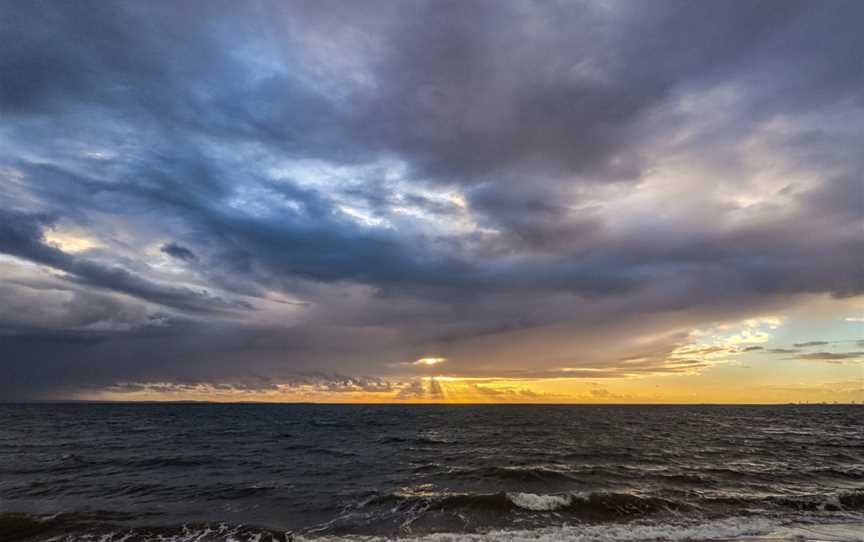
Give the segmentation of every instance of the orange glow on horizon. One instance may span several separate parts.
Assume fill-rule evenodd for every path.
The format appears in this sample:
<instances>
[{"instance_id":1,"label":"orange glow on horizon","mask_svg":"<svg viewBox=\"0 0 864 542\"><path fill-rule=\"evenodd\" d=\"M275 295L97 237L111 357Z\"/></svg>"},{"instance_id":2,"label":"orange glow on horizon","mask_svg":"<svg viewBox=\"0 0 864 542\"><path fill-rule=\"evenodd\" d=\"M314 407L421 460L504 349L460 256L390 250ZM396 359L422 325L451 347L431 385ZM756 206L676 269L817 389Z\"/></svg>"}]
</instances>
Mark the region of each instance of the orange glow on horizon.
<instances>
[{"instance_id":1,"label":"orange glow on horizon","mask_svg":"<svg viewBox=\"0 0 864 542\"><path fill-rule=\"evenodd\" d=\"M711 384L690 374L674 377L625 378L589 381L582 379L506 379L442 376L423 377L385 391L350 390L346 391L331 391L306 387L280 386L278 390L244 390L222 391L204 386L194 390L144 390L133 392L119 392L108 389L80 395L77 399L123 401L172 401L310 403L451 404L505 403L520 404L632 404L675 403L773 403L864 402L864 382L859 380L828 382L819 384L795 383L782 384L757 382L747 386L731 385L722 374Z\"/></svg>"}]
</instances>

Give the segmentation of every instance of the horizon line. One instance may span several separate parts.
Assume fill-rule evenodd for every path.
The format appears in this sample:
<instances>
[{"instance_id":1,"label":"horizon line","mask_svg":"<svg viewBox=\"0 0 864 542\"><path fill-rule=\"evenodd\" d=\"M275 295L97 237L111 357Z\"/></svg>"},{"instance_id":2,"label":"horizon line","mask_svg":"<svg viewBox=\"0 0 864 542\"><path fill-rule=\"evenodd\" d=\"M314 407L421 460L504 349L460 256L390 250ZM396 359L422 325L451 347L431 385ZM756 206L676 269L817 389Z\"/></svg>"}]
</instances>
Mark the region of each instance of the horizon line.
<instances>
[{"instance_id":1,"label":"horizon line","mask_svg":"<svg viewBox=\"0 0 864 542\"><path fill-rule=\"evenodd\" d=\"M231 405L283 405L364 406L525 406L809 406L864 406L864 402L826 402L711 402L616 402L602 403L580 402L567 403L521 402L327 402L305 401L224 401L196 400L101 400L79 399L34 399L32 400L16 400L10 401L0 400L0 405L63 404L164 404L183 405L198 404Z\"/></svg>"}]
</instances>

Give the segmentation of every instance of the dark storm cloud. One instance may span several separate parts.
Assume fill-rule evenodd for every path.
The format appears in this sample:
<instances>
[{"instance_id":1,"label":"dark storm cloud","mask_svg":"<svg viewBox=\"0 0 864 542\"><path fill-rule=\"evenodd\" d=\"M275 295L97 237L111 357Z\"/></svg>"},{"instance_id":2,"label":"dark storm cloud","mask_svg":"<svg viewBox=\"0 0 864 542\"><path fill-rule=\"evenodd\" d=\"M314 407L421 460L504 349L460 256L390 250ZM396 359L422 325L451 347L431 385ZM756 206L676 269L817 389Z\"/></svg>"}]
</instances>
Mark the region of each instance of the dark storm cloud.
<instances>
[{"instance_id":1,"label":"dark storm cloud","mask_svg":"<svg viewBox=\"0 0 864 542\"><path fill-rule=\"evenodd\" d=\"M196 239L213 247L208 262L212 268L222 269L255 283L280 285L285 279L298 278L329 282L350 280L371 283L386 291L429 290L462 297L467 286L478 292L507 290L515 286L529 289L541 284L587 295L625 291L637 285L632 272L602 261L558 261L542 268L529 264L502 263L497 266L479 266L470 255L449 253L450 244L417 238L410 232L384 231L361 227L338 210L333 202L322 194L282 181L278 186L268 182L262 187L273 201L293 205L269 216L251 216L239 210L222 207L229 195L222 193L223 178L216 177L204 163L190 163L189 158L165 161L154 156L141 170L135 169L127 174L147 180L120 184L84 176L42 165L18 163L19 167L33 176L36 191L65 192L65 204L75 203L108 212L116 212L118 207L146 218L156 213L169 213L197 230Z\"/></svg>"},{"instance_id":2,"label":"dark storm cloud","mask_svg":"<svg viewBox=\"0 0 864 542\"><path fill-rule=\"evenodd\" d=\"M390 37L391 44L373 73L388 84L363 119L372 123L371 134L384 145L412 158L412 164L435 176L470 183L495 175L536 177L563 172L599 173L614 178L638 175L638 157L624 149L634 135L629 129L644 111L657 104L681 81L735 68L736 63L751 55L754 47L776 39L808 9L804 2L764 3L740 2L695 6L685 2L670 2L645 9L635 4L614 6L620 19L615 26L605 25L601 14L588 3L547 4L540 6L483 2L451 2L443 5L431 3L402 8L400 21ZM311 18L333 24L334 13L323 6Z\"/></svg>"},{"instance_id":3,"label":"dark storm cloud","mask_svg":"<svg viewBox=\"0 0 864 542\"><path fill-rule=\"evenodd\" d=\"M46 216L5 211L0 213L0 252L15 256L69 273L73 280L95 287L124 293L151 302L192 312L221 311L252 308L250 304L240 301L227 301L200 291L158 284L134 274L120 267L106 267L83 258L72 256L44 242L43 229L52 223L52 219Z\"/></svg>"},{"instance_id":4,"label":"dark storm cloud","mask_svg":"<svg viewBox=\"0 0 864 542\"><path fill-rule=\"evenodd\" d=\"M163 252L175 258L188 262L193 262L198 259L192 251L178 244L172 242L164 245L159 249Z\"/></svg>"},{"instance_id":5,"label":"dark storm cloud","mask_svg":"<svg viewBox=\"0 0 864 542\"><path fill-rule=\"evenodd\" d=\"M808 342L796 343L793 345L797 348L803 348L817 346L822 346L830 344L828 341L806 341Z\"/></svg>"},{"instance_id":6,"label":"dark storm cloud","mask_svg":"<svg viewBox=\"0 0 864 542\"><path fill-rule=\"evenodd\" d=\"M132 330L143 326L162 325L172 319L168 315L147 309L143 304L101 291L92 291L87 285L79 285L56 279L43 287L13 279L0 286L0 296L3 300L5 309L0 318L0 335L29 336L35 340L44 335L49 342L68 338L71 342L100 340L107 332Z\"/></svg>"},{"instance_id":7,"label":"dark storm cloud","mask_svg":"<svg viewBox=\"0 0 864 542\"><path fill-rule=\"evenodd\" d=\"M636 3L383 2L379 3L85 2L10 2L0 22L0 108L5 120L0 130L0 253L52 269L47 290L19 279L4 281L1 359L18 361L10 385L21 396L65 386L182 378L224 383L251 366L289 380L300 370L371 375L394 361L409 362L431 349L484 336L516 334L542 326L617 326L623 314L700 311L710 318L732 317L775 298L810 293L847 297L864 294L860 135L830 121L860 113L863 82L860 2L815 3L791 1L700 3L671 0ZM765 196L746 160L729 150L761 130L770 135L768 155L791 157L780 166L789 186ZM648 219L616 204L651 190L645 180L666 166L655 154L698 160L712 175L672 181L667 197L640 205ZM600 367L610 375L694 371L705 363L654 356L642 362L613 357ZM755 217L716 195L714 184L763 196ZM81 231L98 239L97 247L74 253L47 240L46 234ZM565 372L541 361L513 373L582 377L579 366ZM334 390L376 387L374 380L325 379ZM432 385L403 393L441 398ZM674 220L668 212L692 208L694 215ZM78 342L65 352L54 347L66 337ZM453 362L453 372L471 375L472 367Z\"/></svg>"}]
</instances>

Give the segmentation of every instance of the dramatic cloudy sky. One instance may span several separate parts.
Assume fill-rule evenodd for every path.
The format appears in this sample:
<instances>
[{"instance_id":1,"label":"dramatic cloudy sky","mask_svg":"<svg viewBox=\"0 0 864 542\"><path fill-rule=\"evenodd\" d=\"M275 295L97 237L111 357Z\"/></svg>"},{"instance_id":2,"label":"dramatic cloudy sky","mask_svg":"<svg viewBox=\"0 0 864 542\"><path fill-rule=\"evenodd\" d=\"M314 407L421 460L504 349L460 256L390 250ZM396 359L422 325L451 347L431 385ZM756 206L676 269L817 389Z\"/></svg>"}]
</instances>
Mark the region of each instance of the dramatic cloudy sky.
<instances>
[{"instance_id":1,"label":"dramatic cloudy sky","mask_svg":"<svg viewBox=\"0 0 864 542\"><path fill-rule=\"evenodd\" d=\"M0 9L0 395L0 399L88 398L379 401L850 401L864 396L864 2L731 1L453 2L10 1Z\"/></svg>"}]
</instances>

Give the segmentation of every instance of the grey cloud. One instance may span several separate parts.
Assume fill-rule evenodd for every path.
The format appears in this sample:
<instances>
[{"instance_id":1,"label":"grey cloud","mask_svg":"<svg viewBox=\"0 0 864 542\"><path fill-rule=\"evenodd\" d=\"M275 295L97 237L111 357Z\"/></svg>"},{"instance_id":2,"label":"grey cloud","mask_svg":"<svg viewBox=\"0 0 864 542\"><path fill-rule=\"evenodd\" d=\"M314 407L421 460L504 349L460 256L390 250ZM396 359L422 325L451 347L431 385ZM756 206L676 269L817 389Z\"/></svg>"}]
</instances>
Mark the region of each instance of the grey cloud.
<instances>
[{"instance_id":1,"label":"grey cloud","mask_svg":"<svg viewBox=\"0 0 864 542\"><path fill-rule=\"evenodd\" d=\"M0 334L12 334L25 333L36 334L40 332L49 333L61 330L71 332L97 332L126 331L160 321L160 315L139 303L129 300L124 300L112 295L58 281L51 289L38 289L15 283L0 285L0 296L3 300L5 310L0 319Z\"/></svg>"},{"instance_id":2,"label":"grey cloud","mask_svg":"<svg viewBox=\"0 0 864 542\"><path fill-rule=\"evenodd\" d=\"M53 219L44 215L8 212L0 212L0 252L12 255L72 274L74 280L92 286L120 292L162 305L192 312L207 312L252 309L250 304L239 301L229 301L187 288L161 285L136 275L120 267L106 267L86 259L73 256L44 242L42 230L51 225Z\"/></svg>"},{"instance_id":3,"label":"grey cloud","mask_svg":"<svg viewBox=\"0 0 864 542\"><path fill-rule=\"evenodd\" d=\"M676 84L730 70L752 55L752 48L772 41L807 12L805 3L700 5L672 2L647 9L625 4L616 6L619 24L605 25L604 13L588 3L538 5L529 10L517 4L478 3L423 6L418 13L406 14L386 38L391 46L372 74L388 84L369 110L375 117L364 117L378 130L371 133L433 175L477 182L497 173L528 173L533 177L576 172L631 179L638 176L639 154L628 151L639 117L666 98Z\"/></svg>"},{"instance_id":4,"label":"grey cloud","mask_svg":"<svg viewBox=\"0 0 864 542\"><path fill-rule=\"evenodd\" d=\"M53 341L80 340L61 363L16 364L12 385L25 395L68 385L182 378L224 383L250 365L270 375L320 370L329 374L374 374L423 352L488 339L516 346L528 333L548 327L633 331L649 324L621 324L624 315L637 315L645 322L676 311L684 322L744 317L759 307L809 293L848 297L864 294L860 133L847 130L862 108L860 2L815 3L792 1L698 3L670 0L646 3L503 4L499 3L237 3L13 2L0 30L0 111L4 112L0 157L0 251L54 270L55 290L14 284L3 302L1 358L25 361L57 354ZM517 375L598 377L698 371L707 365L699 360L669 360L662 351L642 359L528 359ZM44 242L45 230L69 226L87 230L103 244L85 253L70 253ZM762 152L772 157L788 186L770 193L756 181ZM648 192L658 171L669 186L665 200L622 208L627 199ZM326 381L333 391L376 388L376 382L337 377ZM194 265L161 266L146 259L148 249ZM465 361L453 374L492 373L478 361ZM750 206L732 202L739 191L764 200ZM700 166L679 175L669 167L692 161ZM21 309L31 302L46 309L41 316ZM431 197L452 191L465 200ZM766 349L765 354L799 353L790 349ZM151 304L171 310L164 319ZM371 214L370 224L350 213ZM432 388L418 392L440 400Z\"/></svg>"},{"instance_id":5,"label":"grey cloud","mask_svg":"<svg viewBox=\"0 0 864 542\"><path fill-rule=\"evenodd\" d=\"M495 400L516 401L530 401L542 398L549 399L554 396L543 394L539 394L529 389L495 388L490 387L479 384L471 384L470 388L477 393Z\"/></svg>"},{"instance_id":6,"label":"grey cloud","mask_svg":"<svg viewBox=\"0 0 864 542\"><path fill-rule=\"evenodd\" d=\"M393 384L383 379L349 376L316 372L290 375L277 381L268 377L254 375L228 381L209 381L149 382L121 382L93 391L106 391L112 393L194 393L206 397L212 394L223 394L239 396L252 395L261 392L275 392L297 388L315 392L359 392L382 393L394 391Z\"/></svg>"},{"instance_id":7,"label":"grey cloud","mask_svg":"<svg viewBox=\"0 0 864 542\"><path fill-rule=\"evenodd\" d=\"M438 381L434 378L430 378L429 382L428 397L434 400L441 400L445 398L445 393L444 395L443 389Z\"/></svg>"},{"instance_id":8,"label":"grey cloud","mask_svg":"<svg viewBox=\"0 0 864 542\"><path fill-rule=\"evenodd\" d=\"M633 396L624 394L617 394L603 388L596 388L589 391L589 395L594 398L605 400L626 401L634 401L635 398Z\"/></svg>"},{"instance_id":9,"label":"grey cloud","mask_svg":"<svg viewBox=\"0 0 864 542\"><path fill-rule=\"evenodd\" d=\"M172 257L188 262L192 262L197 261L197 258L191 250L176 243L172 242L164 245L160 248L162 252Z\"/></svg>"},{"instance_id":10,"label":"grey cloud","mask_svg":"<svg viewBox=\"0 0 864 542\"><path fill-rule=\"evenodd\" d=\"M285 380L286 384L290 386L296 386L311 385L318 391L337 392L361 392L381 393L393 391L393 384L385 379L374 377L364 377L348 376L336 373L332 374L317 372L300 374Z\"/></svg>"},{"instance_id":11,"label":"grey cloud","mask_svg":"<svg viewBox=\"0 0 864 542\"><path fill-rule=\"evenodd\" d=\"M402 400L445 400L445 395L439 382L433 378L431 378L425 381L418 379L413 380L402 386L397 393L396 398Z\"/></svg>"},{"instance_id":12,"label":"grey cloud","mask_svg":"<svg viewBox=\"0 0 864 542\"><path fill-rule=\"evenodd\" d=\"M834 362L832 361L855 360L859 360L864 359L864 351L857 351L855 352L816 352L804 354L800 354L796 356L796 359L823 361Z\"/></svg>"}]
</instances>

